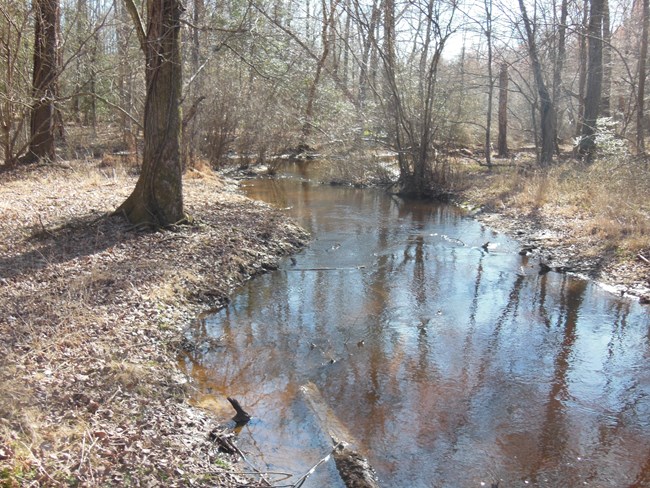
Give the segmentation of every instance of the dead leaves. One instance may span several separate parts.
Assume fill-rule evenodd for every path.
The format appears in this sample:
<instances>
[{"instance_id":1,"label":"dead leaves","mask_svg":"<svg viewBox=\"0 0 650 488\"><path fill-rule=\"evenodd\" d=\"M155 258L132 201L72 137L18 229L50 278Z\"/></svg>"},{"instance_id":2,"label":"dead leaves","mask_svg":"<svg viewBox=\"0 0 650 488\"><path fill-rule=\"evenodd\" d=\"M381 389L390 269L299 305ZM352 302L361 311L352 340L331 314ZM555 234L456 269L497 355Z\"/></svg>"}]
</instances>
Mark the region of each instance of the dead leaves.
<instances>
[{"instance_id":1,"label":"dead leaves","mask_svg":"<svg viewBox=\"0 0 650 488\"><path fill-rule=\"evenodd\" d=\"M97 218L113 210L129 193L136 180L119 174L106 175L76 163L68 171L47 170L23 179L6 179L0 187L0 309L0 381L3 385L0 430L0 471L19 472L23 481L42 479L44 484L79 483L87 486L133 484L152 486L234 486L243 479L214 466L224 454L207 435L217 429L218 420L186 403L188 381L177 369L176 356L183 329L204 310L225 304L231 291L251 276L273 268L278 257L294 251L306 241L306 234L266 206L251 203L239 195L217 191L209 179L189 180L186 185L187 208L197 221L192 225L179 226L173 234L135 232L119 218Z\"/></svg>"}]
</instances>

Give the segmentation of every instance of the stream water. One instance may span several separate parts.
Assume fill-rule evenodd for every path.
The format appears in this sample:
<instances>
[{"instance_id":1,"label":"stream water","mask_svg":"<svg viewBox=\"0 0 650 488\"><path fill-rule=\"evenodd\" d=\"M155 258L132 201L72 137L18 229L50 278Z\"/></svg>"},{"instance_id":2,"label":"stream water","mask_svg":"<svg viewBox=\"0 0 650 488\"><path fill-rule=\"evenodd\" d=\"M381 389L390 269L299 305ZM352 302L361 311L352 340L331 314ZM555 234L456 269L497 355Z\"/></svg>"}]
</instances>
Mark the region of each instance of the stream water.
<instances>
[{"instance_id":1,"label":"stream water","mask_svg":"<svg viewBox=\"0 0 650 488\"><path fill-rule=\"evenodd\" d=\"M538 264L518 255L519 244L482 226L452 206L403 201L379 191L319 185L306 178L303 166L288 169L289 177L246 181L246 194L282 208L313 234L313 243L293 260L286 259L278 270L251 281L234 296L230 306L204 320L189 334L197 341L209 336L217 346L181 357L181 364L201 385L197 402L228 418L234 414L224 397L235 396L255 418L239 432L238 445L261 471L294 473L295 477L276 482L287 487L330 451L331 444L298 388L311 381L373 465L384 487L480 487L500 480L500 486L578 487L650 487L650 320L647 308L607 293L591 282L552 272L540 276ZM332 460L319 467L303 487L343 487Z\"/></svg>"}]
</instances>

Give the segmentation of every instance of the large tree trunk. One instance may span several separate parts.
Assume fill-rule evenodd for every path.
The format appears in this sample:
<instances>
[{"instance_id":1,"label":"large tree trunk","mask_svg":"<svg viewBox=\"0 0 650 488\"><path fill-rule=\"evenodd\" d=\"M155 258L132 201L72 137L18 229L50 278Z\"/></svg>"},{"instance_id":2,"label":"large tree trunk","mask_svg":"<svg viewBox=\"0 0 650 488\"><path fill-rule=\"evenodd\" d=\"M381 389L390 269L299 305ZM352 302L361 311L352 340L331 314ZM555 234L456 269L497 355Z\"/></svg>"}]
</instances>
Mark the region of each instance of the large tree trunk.
<instances>
[{"instance_id":1,"label":"large tree trunk","mask_svg":"<svg viewBox=\"0 0 650 488\"><path fill-rule=\"evenodd\" d=\"M508 156L507 135L507 109L508 87L508 65L504 62L501 66L499 80L499 94L498 117L498 145L497 149L499 157L504 158Z\"/></svg>"},{"instance_id":2,"label":"large tree trunk","mask_svg":"<svg viewBox=\"0 0 650 488\"><path fill-rule=\"evenodd\" d=\"M33 63L33 102L30 121L30 144L24 162L32 162L43 159L53 160L55 156L55 108L54 103L57 93L57 79L59 70L58 37L60 13L58 0L34 0L35 26L35 37Z\"/></svg>"},{"instance_id":3,"label":"large tree trunk","mask_svg":"<svg viewBox=\"0 0 650 488\"><path fill-rule=\"evenodd\" d=\"M591 0L589 26L587 83L585 101L585 108L582 127L582 132L579 147L580 154L590 158L595 150L595 139L597 119L599 114L601 103L602 79L603 75L602 60L602 17L603 0Z\"/></svg>"},{"instance_id":4,"label":"large tree trunk","mask_svg":"<svg viewBox=\"0 0 650 488\"><path fill-rule=\"evenodd\" d=\"M157 0L148 2L148 24L146 38L140 23L138 33L145 53L146 63L146 95L144 117L144 145L142 171L134 191L118 210L124 213L131 223L163 226L177 223L185 219L183 208L180 150L181 123L180 116L181 74L180 37L180 17L183 9L179 0ZM133 17L135 8L131 1L129 11Z\"/></svg>"}]
</instances>

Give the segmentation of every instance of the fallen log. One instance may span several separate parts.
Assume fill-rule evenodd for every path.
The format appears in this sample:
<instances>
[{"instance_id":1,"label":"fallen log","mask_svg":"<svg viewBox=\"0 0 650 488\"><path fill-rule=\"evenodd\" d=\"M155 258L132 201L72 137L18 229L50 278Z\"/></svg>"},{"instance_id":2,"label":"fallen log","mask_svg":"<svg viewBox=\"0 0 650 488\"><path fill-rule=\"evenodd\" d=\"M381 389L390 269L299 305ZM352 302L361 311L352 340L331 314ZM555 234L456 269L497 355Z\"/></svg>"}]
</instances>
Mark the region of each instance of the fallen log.
<instances>
[{"instance_id":1,"label":"fallen log","mask_svg":"<svg viewBox=\"0 0 650 488\"><path fill-rule=\"evenodd\" d=\"M379 488L378 480L372 467L366 458L356 450L357 443L352 435L327 405L317 386L310 382L300 387L303 396L323 429L331 439L334 446L339 446L334 449L333 454L336 466L340 476L347 488Z\"/></svg>"}]
</instances>

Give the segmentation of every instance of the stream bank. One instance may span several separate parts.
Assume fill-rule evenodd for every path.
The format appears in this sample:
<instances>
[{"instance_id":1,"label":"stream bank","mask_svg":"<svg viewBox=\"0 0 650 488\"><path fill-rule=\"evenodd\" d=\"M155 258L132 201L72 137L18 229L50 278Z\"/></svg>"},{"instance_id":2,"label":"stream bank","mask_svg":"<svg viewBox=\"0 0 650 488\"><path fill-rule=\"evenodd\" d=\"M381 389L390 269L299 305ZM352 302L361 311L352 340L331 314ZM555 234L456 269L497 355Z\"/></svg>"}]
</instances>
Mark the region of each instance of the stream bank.
<instances>
[{"instance_id":1,"label":"stream bank","mask_svg":"<svg viewBox=\"0 0 650 488\"><path fill-rule=\"evenodd\" d=\"M122 167L89 161L73 161L58 165L28 167L0 175L0 378L0 485L9 487L74 485L95 486L237 486L248 479L236 474L237 456L224 455L211 440L220 429L219 420L186 402L193 388L176 366L176 353L183 347L182 332L203 310L224 306L233 290L252 277L276 266L280 257L293 253L306 244L308 236L281 213L239 194L235 185L225 182L210 172L189 172L184 179L186 209L197 223L163 232L138 232L120 218L107 217L128 195L137 179Z\"/></svg>"}]
</instances>

